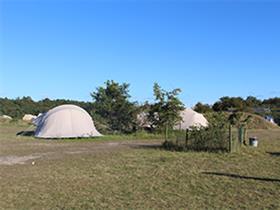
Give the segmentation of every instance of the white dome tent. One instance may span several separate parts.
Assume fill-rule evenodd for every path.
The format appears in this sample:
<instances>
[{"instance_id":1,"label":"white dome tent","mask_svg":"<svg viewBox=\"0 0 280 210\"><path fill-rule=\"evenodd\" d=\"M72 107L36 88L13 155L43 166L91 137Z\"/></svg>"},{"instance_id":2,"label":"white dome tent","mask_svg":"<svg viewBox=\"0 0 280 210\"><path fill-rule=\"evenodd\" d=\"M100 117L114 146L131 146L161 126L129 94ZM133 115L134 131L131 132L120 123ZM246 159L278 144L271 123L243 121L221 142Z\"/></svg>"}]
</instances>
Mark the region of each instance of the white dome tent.
<instances>
[{"instance_id":1,"label":"white dome tent","mask_svg":"<svg viewBox=\"0 0 280 210\"><path fill-rule=\"evenodd\" d=\"M187 108L181 112L180 115L182 117L182 121L175 126L174 129L177 130L182 130L191 129L191 127L198 127L196 128L206 127L208 126L208 122L206 118L201 114L189 108Z\"/></svg>"},{"instance_id":2,"label":"white dome tent","mask_svg":"<svg viewBox=\"0 0 280 210\"><path fill-rule=\"evenodd\" d=\"M89 114L83 109L75 105L62 105L52 109L45 113L37 117L33 122L38 127L35 131L35 137L42 138L68 138L85 137L89 137L102 136L96 129L94 125L93 121Z\"/></svg>"},{"instance_id":3,"label":"white dome tent","mask_svg":"<svg viewBox=\"0 0 280 210\"><path fill-rule=\"evenodd\" d=\"M43 118L43 116L47 113L39 113L36 118L32 120L32 123L37 126L38 126Z\"/></svg>"}]
</instances>

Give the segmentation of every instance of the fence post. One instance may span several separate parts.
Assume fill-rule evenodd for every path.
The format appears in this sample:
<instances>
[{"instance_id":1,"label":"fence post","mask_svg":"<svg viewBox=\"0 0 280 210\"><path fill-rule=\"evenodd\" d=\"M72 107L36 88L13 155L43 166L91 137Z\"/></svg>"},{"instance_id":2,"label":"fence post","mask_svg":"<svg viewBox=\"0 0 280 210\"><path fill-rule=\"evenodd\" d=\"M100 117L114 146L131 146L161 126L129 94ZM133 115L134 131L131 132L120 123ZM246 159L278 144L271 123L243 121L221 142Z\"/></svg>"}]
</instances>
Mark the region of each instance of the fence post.
<instances>
[{"instance_id":1,"label":"fence post","mask_svg":"<svg viewBox=\"0 0 280 210\"><path fill-rule=\"evenodd\" d=\"M239 148L237 149L239 149L244 141L245 137L244 136L244 126L241 126L239 129L239 139L237 140L239 140L238 144Z\"/></svg>"},{"instance_id":2,"label":"fence post","mask_svg":"<svg viewBox=\"0 0 280 210\"><path fill-rule=\"evenodd\" d=\"M229 128L229 151L231 154L232 150L232 126L230 123Z\"/></svg>"},{"instance_id":3,"label":"fence post","mask_svg":"<svg viewBox=\"0 0 280 210\"><path fill-rule=\"evenodd\" d=\"M236 149L240 150L239 149L241 148L242 144L246 145L247 131L246 127L243 125L239 127L238 130L238 141L236 147Z\"/></svg>"},{"instance_id":4,"label":"fence post","mask_svg":"<svg viewBox=\"0 0 280 210\"><path fill-rule=\"evenodd\" d=\"M243 144L246 145L247 135L247 128L245 126L244 131L244 135Z\"/></svg>"}]
</instances>

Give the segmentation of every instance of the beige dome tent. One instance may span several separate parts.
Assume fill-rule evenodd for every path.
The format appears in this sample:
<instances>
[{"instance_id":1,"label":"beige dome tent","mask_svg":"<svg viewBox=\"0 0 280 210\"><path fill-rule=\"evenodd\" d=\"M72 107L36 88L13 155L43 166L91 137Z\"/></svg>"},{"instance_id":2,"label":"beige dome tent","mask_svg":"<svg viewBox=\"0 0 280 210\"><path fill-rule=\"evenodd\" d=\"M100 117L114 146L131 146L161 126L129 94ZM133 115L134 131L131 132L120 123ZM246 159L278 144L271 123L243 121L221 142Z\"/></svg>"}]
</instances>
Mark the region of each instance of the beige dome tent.
<instances>
[{"instance_id":1,"label":"beige dome tent","mask_svg":"<svg viewBox=\"0 0 280 210\"><path fill-rule=\"evenodd\" d=\"M35 132L35 137L42 138L65 138L86 137L90 137L101 136L101 134L97 131L95 127L92 119L88 113L83 109L77 106L73 105L63 105L56 107L41 115L33 122L38 126Z\"/></svg>"},{"instance_id":2,"label":"beige dome tent","mask_svg":"<svg viewBox=\"0 0 280 210\"><path fill-rule=\"evenodd\" d=\"M142 128L150 128L152 127L150 122L148 118L148 113L146 112L142 112L138 114L137 117L137 121L136 121L139 127L140 126Z\"/></svg>"},{"instance_id":3,"label":"beige dome tent","mask_svg":"<svg viewBox=\"0 0 280 210\"><path fill-rule=\"evenodd\" d=\"M0 115L0 119L11 120L12 120L12 117L11 117L7 115L2 115L1 117Z\"/></svg>"},{"instance_id":4,"label":"beige dome tent","mask_svg":"<svg viewBox=\"0 0 280 210\"><path fill-rule=\"evenodd\" d=\"M32 122L35 118L36 120L36 116L31 114L25 114L22 119L22 120L28 122Z\"/></svg>"},{"instance_id":5,"label":"beige dome tent","mask_svg":"<svg viewBox=\"0 0 280 210\"><path fill-rule=\"evenodd\" d=\"M206 127L208 126L208 122L206 118L201 114L196 112L193 110L189 108L187 108L180 113L180 114L182 118L182 121L175 126L174 129L179 130L184 130L189 129L192 127Z\"/></svg>"}]
</instances>

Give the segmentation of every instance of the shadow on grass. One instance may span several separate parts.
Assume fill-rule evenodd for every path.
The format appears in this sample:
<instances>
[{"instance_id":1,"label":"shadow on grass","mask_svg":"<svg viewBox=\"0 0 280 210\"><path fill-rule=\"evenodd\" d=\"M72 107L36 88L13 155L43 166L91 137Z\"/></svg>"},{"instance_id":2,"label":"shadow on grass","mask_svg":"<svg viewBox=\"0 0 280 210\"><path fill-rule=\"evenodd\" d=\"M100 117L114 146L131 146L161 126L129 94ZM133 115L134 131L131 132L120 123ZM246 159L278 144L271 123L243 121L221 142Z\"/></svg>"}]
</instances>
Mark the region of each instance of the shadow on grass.
<instances>
[{"instance_id":1,"label":"shadow on grass","mask_svg":"<svg viewBox=\"0 0 280 210\"><path fill-rule=\"evenodd\" d=\"M279 156L280 158L280 152L265 152L271 155L272 156L277 156L275 157Z\"/></svg>"},{"instance_id":2,"label":"shadow on grass","mask_svg":"<svg viewBox=\"0 0 280 210\"><path fill-rule=\"evenodd\" d=\"M215 172L202 172L202 174L209 175L220 176L224 177L228 177L237 179L254 180L258 181L275 182L280 182L280 179L271 178L261 177L245 176L240 175L236 174L225 173Z\"/></svg>"},{"instance_id":3,"label":"shadow on grass","mask_svg":"<svg viewBox=\"0 0 280 210\"><path fill-rule=\"evenodd\" d=\"M219 146L221 147L214 145L206 145L208 146L202 145L187 145L181 144L181 145L175 142L169 141L165 141L162 146L165 150L181 152L203 152L216 153L220 153L220 152L224 153L228 152L228 149L225 147Z\"/></svg>"},{"instance_id":4,"label":"shadow on grass","mask_svg":"<svg viewBox=\"0 0 280 210\"><path fill-rule=\"evenodd\" d=\"M34 136L35 134L35 132L33 131L21 131L16 134L18 136Z\"/></svg>"},{"instance_id":5,"label":"shadow on grass","mask_svg":"<svg viewBox=\"0 0 280 210\"><path fill-rule=\"evenodd\" d=\"M189 146L190 147L180 146L176 145L169 142L163 142L159 143L142 143L138 144L136 143L131 144L129 143L126 145L133 149L152 149L169 151L176 152L210 152L214 153L227 152L227 149L223 148L213 148L215 147L209 148L208 147L202 148L204 147L197 148Z\"/></svg>"},{"instance_id":6,"label":"shadow on grass","mask_svg":"<svg viewBox=\"0 0 280 210\"><path fill-rule=\"evenodd\" d=\"M164 149L163 145L161 144L163 143L149 143L151 144L147 143L142 143L144 144L140 143L142 144L128 144L129 147L133 149Z\"/></svg>"}]
</instances>

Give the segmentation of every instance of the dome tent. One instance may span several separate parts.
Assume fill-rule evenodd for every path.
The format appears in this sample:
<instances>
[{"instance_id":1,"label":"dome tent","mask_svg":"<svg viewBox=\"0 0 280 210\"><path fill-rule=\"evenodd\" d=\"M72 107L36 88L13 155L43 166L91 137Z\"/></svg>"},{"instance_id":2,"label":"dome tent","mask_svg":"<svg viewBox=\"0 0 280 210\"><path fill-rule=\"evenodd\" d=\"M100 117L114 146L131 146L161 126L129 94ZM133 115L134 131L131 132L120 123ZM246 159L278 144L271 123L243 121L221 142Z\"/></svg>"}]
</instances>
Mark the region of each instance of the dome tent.
<instances>
[{"instance_id":1,"label":"dome tent","mask_svg":"<svg viewBox=\"0 0 280 210\"><path fill-rule=\"evenodd\" d=\"M42 117L47 113L39 113L36 118L32 120L32 123L37 126L42 122L40 121L44 118Z\"/></svg>"},{"instance_id":2,"label":"dome tent","mask_svg":"<svg viewBox=\"0 0 280 210\"><path fill-rule=\"evenodd\" d=\"M86 137L90 137L101 136L101 134L97 131L95 127L92 119L88 113L83 109L75 105L62 105L54 108L43 114L39 116L36 120L37 129L35 131L35 137L42 138L65 138Z\"/></svg>"},{"instance_id":3,"label":"dome tent","mask_svg":"<svg viewBox=\"0 0 280 210\"><path fill-rule=\"evenodd\" d=\"M36 119L36 116L31 114L25 114L22 119L24 121L29 122L33 122L34 119Z\"/></svg>"},{"instance_id":4,"label":"dome tent","mask_svg":"<svg viewBox=\"0 0 280 210\"><path fill-rule=\"evenodd\" d=\"M7 115L2 115L1 117L0 115L0 119L8 120L12 120L13 118Z\"/></svg>"},{"instance_id":5,"label":"dome tent","mask_svg":"<svg viewBox=\"0 0 280 210\"><path fill-rule=\"evenodd\" d=\"M206 118L201 114L189 108L187 108L181 112L180 115L182 117L182 121L177 124L174 128L176 130L184 130L189 129L192 127L206 127L208 126L208 122Z\"/></svg>"}]
</instances>

